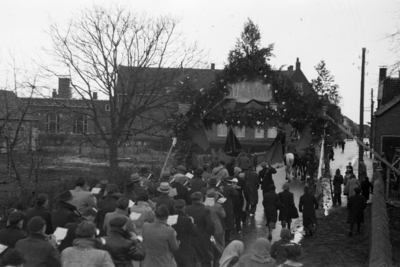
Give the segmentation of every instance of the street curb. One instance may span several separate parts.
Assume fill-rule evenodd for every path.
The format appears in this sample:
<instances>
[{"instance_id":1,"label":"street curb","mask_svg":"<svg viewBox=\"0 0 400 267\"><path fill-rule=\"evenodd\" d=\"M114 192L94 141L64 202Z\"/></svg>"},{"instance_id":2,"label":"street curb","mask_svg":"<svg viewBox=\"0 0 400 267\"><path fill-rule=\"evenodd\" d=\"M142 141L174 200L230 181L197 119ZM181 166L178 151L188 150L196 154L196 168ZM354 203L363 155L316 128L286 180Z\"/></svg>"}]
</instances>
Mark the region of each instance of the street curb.
<instances>
[{"instance_id":1,"label":"street curb","mask_svg":"<svg viewBox=\"0 0 400 267\"><path fill-rule=\"evenodd\" d=\"M389 267L393 266L392 257L392 246L390 240L390 236L389 221L387 212L386 207L385 192L385 188L383 180L379 177L373 181L374 187L374 197L372 202L371 215L371 222L369 263L368 267Z\"/></svg>"}]
</instances>

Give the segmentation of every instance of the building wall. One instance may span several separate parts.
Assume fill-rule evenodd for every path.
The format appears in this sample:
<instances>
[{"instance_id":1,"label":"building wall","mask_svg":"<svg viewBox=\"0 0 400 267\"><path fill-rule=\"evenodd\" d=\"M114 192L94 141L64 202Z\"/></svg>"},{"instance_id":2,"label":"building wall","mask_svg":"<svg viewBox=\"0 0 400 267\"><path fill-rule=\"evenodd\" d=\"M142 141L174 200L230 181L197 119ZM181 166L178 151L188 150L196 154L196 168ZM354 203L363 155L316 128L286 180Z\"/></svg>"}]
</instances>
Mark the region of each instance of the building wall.
<instances>
[{"instance_id":1,"label":"building wall","mask_svg":"<svg viewBox=\"0 0 400 267\"><path fill-rule=\"evenodd\" d=\"M382 136L394 136L392 137L398 136L400 139L400 125L399 121L400 113L400 103L398 103L381 115L376 117L374 121L376 124L374 127L375 132L374 137L374 141L375 149L378 153L382 153Z\"/></svg>"}]
</instances>

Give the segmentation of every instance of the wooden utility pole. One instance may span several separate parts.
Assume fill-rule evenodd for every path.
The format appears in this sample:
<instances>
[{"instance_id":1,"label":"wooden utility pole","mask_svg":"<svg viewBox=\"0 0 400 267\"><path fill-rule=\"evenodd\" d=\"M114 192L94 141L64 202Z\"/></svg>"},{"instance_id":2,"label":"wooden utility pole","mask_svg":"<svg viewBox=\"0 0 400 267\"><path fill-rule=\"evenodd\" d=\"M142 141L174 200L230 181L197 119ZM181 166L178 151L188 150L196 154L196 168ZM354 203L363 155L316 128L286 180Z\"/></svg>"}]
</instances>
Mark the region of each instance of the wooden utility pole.
<instances>
[{"instance_id":1,"label":"wooden utility pole","mask_svg":"<svg viewBox=\"0 0 400 267\"><path fill-rule=\"evenodd\" d=\"M375 133L373 131L373 119L374 107L373 92L373 88L371 88L371 116L370 133L370 147L372 150L373 146L373 140L374 140L373 136ZM370 149L370 158L372 158L372 153Z\"/></svg>"},{"instance_id":2,"label":"wooden utility pole","mask_svg":"<svg viewBox=\"0 0 400 267\"><path fill-rule=\"evenodd\" d=\"M362 57L361 76L361 81L360 100L360 117L359 128L360 126L359 133L359 138L363 143L364 127L363 128L364 121L364 84L365 64L365 54L366 48L362 48ZM362 159L363 161L363 152L364 154L363 146L359 146L359 164L358 169L359 171L358 175L359 177L361 172L360 163Z\"/></svg>"}]
</instances>

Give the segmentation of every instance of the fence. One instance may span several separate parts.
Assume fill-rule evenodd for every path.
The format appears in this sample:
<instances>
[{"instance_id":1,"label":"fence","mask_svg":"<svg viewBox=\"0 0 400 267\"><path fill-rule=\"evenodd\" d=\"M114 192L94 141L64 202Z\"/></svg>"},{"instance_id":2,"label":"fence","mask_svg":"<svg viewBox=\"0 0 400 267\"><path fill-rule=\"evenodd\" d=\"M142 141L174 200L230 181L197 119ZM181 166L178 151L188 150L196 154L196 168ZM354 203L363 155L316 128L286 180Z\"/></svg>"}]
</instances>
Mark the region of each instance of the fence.
<instances>
[{"instance_id":1,"label":"fence","mask_svg":"<svg viewBox=\"0 0 400 267\"><path fill-rule=\"evenodd\" d=\"M371 222L369 263L368 267L379 267L383 266L388 267L393 266L392 259L392 246L390 242L390 236L389 221L387 212L386 208L385 189L385 184L383 180L381 175L374 174L374 190L371 213Z\"/></svg>"}]
</instances>

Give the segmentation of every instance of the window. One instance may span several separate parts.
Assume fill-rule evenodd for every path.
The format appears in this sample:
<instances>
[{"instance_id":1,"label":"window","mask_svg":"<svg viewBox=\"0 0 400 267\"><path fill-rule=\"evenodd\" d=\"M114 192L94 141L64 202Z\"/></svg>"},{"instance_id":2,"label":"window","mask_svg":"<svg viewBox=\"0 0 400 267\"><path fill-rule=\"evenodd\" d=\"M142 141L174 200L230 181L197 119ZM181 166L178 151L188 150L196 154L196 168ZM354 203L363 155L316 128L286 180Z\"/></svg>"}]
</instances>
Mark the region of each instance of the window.
<instances>
[{"instance_id":1,"label":"window","mask_svg":"<svg viewBox=\"0 0 400 267\"><path fill-rule=\"evenodd\" d=\"M87 124L88 118L87 120L87 115L77 115L74 122L73 133L85 133L87 132L87 128L88 122Z\"/></svg>"},{"instance_id":2,"label":"window","mask_svg":"<svg viewBox=\"0 0 400 267\"><path fill-rule=\"evenodd\" d=\"M217 136L220 137L226 137L227 135L227 126L224 124L221 124L217 125Z\"/></svg>"},{"instance_id":3,"label":"window","mask_svg":"<svg viewBox=\"0 0 400 267\"><path fill-rule=\"evenodd\" d=\"M239 127L235 127L235 133L238 138L241 138L245 137L245 128L244 126L240 128Z\"/></svg>"},{"instance_id":4,"label":"window","mask_svg":"<svg viewBox=\"0 0 400 267\"><path fill-rule=\"evenodd\" d=\"M258 127L256 128L255 129L255 138L264 138L264 129Z\"/></svg>"},{"instance_id":5,"label":"window","mask_svg":"<svg viewBox=\"0 0 400 267\"><path fill-rule=\"evenodd\" d=\"M302 95L303 94L303 90L302 87L303 83L295 83L295 89Z\"/></svg>"},{"instance_id":6,"label":"window","mask_svg":"<svg viewBox=\"0 0 400 267\"><path fill-rule=\"evenodd\" d=\"M110 111L110 105L108 104L105 105L105 110L108 111Z\"/></svg>"},{"instance_id":7,"label":"window","mask_svg":"<svg viewBox=\"0 0 400 267\"><path fill-rule=\"evenodd\" d=\"M61 119L60 118L60 114L49 114L47 115L46 126L46 132L51 133L58 133L60 130L60 123Z\"/></svg>"},{"instance_id":8,"label":"window","mask_svg":"<svg viewBox=\"0 0 400 267\"><path fill-rule=\"evenodd\" d=\"M267 138L276 138L277 134L277 130L276 127L269 127L267 133Z\"/></svg>"}]
</instances>

